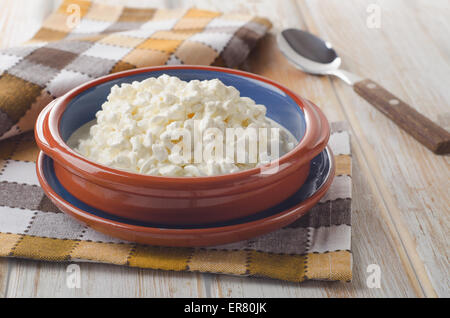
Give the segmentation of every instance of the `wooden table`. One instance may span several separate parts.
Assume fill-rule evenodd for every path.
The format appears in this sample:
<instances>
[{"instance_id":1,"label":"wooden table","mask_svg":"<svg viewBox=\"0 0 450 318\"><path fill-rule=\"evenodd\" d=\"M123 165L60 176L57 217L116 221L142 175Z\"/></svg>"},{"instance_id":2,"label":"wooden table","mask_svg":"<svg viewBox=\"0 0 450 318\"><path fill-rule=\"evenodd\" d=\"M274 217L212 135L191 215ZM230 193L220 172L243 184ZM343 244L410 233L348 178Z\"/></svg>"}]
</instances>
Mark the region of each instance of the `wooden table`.
<instances>
[{"instance_id":1,"label":"wooden table","mask_svg":"<svg viewBox=\"0 0 450 318\"><path fill-rule=\"evenodd\" d=\"M194 6L215 10L249 12L270 18L274 25L270 34L261 42L241 68L275 79L320 105L331 121L347 121L351 130L353 157L353 232L354 278L352 283L307 282L296 284L272 280L241 278L208 274L178 273L85 263L81 264L81 289L66 288L66 264L51 263L12 259L0 259L0 295L4 297L38 296L111 297L352 297L395 297L450 296L449 235L449 157L434 155L401 130L353 92L352 88L337 79L307 75L291 66L276 48L274 35L282 28L295 27L308 30L329 40L343 58L346 69L377 81L431 119L448 129L450 125L450 8L448 0L395 0L385 1L363 0L307 0L289 1L257 0L145 1L138 0L125 2L134 6L144 5L173 8ZM49 0L2 0L0 4L0 46L5 47L17 44L31 37L45 17L57 6L58 2ZM366 282L368 264L378 264L381 269L381 288L368 288ZM379 28L371 28L372 8L370 3L379 3L381 23Z\"/></svg>"}]
</instances>

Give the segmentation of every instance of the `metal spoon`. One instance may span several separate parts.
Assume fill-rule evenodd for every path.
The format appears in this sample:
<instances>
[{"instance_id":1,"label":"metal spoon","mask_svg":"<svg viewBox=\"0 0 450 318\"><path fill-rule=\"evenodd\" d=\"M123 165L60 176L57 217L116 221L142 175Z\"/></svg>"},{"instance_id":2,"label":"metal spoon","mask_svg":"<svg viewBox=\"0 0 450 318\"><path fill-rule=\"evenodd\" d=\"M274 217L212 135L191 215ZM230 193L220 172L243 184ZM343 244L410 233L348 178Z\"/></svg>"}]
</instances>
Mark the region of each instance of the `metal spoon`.
<instances>
[{"instance_id":1,"label":"metal spoon","mask_svg":"<svg viewBox=\"0 0 450 318\"><path fill-rule=\"evenodd\" d=\"M277 40L279 48L286 58L297 67L306 72L318 75L333 75L341 79L353 87L355 92L357 93L396 123L400 127L436 154L445 154L450 153L450 133L440 127L407 104L370 79L363 79L357 75L344 70L340 69L341 59L329 43L307 32L297 29L287 29L278 34Z\"/></svg>"}]
</instances>

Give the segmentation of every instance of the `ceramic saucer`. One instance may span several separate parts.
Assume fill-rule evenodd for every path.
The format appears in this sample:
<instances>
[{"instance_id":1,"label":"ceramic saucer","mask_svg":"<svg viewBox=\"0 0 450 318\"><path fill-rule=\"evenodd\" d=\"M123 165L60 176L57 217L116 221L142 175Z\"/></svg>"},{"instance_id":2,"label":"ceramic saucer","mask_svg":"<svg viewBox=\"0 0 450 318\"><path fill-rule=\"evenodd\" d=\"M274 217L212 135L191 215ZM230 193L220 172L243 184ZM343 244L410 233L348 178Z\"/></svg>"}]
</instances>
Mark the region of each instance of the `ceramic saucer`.
<instances>
[{"instance_id":1,"label":"ceramic saucer","mask_svg":"<svg viewBox=\"0 0 450 318\"><path fill-rule=\"evenodd\" d=\"M314 158L311 162L310 172L306 181L298 191L286 200L274 207L240 219L219 223L197 226L172 226L161 224L152 224L129 220L112 215L83 203L70 194L61 184L54 173L53 160L42 152L39 155L36 167L38 178L44 191L53 202L57 206L64 212L90 227L102 233L125 240L146 244L166 246L205 246L225 244L248 239L273 231L288 225L302 216L322 198L330 186L334 176L335 169L333 156L331 150L327 147L324 151Z\"/></svg>"}]
</instances>

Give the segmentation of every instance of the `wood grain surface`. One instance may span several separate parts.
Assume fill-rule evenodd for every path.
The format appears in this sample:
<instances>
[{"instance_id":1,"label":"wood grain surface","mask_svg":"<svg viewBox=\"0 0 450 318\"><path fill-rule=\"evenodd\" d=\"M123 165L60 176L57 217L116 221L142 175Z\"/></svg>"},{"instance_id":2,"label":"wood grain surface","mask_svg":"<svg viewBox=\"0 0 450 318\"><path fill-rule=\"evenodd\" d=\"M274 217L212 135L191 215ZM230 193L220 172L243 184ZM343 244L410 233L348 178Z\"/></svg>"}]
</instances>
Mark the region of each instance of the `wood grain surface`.
<instances>
[{"instance_id":1,"label":"wood grain surface","mask_svg":"<svg viewBox=\"0 0 450 318\"><path fill-rule=\"evenodd\" d=\"M44 296L91 297L339 297L450 297L449 234L449 191L450 187L449 156L436 156L399 128L354 92L352 88L335 78L309 76L289 64L276 47L275 35L284 28L293 27L305 29L330 41L343 59L343 67L365 78L371 78L430 119L449 128L450 76L450 29L448 0L391 0L387 1L355 0L267 0L133 1L103 1L103 2L169 8L194 6L205 9L246 12L268 17L274 25L270 34L261 41L241 68L263 75L280 82L319 105L331 121L346 121L352 134L353 168L353 193L352 240L354 280L350 283L310 282L296 284L264 279L255 279L206 274L164 272L97 264L81 263L81 289L69 289L66 285L66 264L13 259L0 259L0 297ZM43 20L57 5L59 1L45 0L2 0L0 4L0 47L12 46L30 38ZM367 287L367 266L371 264L379 264L382 276L380 289ZM366 23L371 14L367 8L375 2L381 10L381 24L379 28L370 28Z\"/></svg>"}]
</instances>

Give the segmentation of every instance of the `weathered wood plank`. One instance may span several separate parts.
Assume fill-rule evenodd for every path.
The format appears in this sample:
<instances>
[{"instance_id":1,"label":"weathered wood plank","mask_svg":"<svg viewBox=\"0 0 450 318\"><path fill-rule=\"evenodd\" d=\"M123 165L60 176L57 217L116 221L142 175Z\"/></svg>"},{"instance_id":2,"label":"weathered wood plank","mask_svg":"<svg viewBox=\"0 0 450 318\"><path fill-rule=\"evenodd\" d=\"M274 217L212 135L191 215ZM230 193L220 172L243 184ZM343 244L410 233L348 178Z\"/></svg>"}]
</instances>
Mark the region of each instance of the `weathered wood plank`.
<instances>
[{"instance_id":1,"label":"weathered wood plank","mask_svg":"<svg viewBox=\"0 0 450 318\"><path fill-rule=\"evenodd\" d=\"M205 292L203 284L199 283L198 275L188 273L147 270L102 264L79 263L81 280L80 288L69 288L66 282L69 275L66 271L68 264L14 259L10 261L13 265L10 276L7 297L162 297L166 298L181 297L205 297Z\"/></svg>"},{"instance_id":2,"label":"weathered wood plank","mask_svg":"<svg viewBox=\"0 0 450 318\"><path fill-rule=\"evenodd\" d=\"M0 298L6 297L8 283L10 264L9 259L5 258L0 258Z\"/></svg>"}]
</instances>

